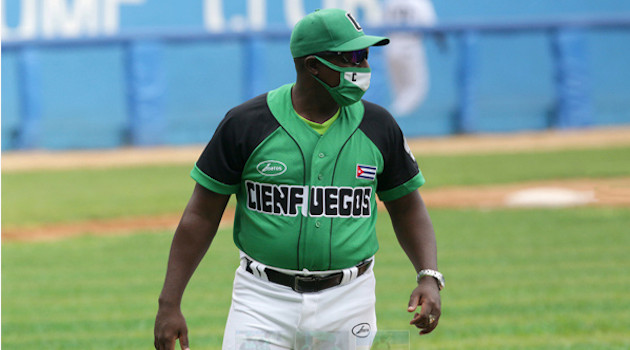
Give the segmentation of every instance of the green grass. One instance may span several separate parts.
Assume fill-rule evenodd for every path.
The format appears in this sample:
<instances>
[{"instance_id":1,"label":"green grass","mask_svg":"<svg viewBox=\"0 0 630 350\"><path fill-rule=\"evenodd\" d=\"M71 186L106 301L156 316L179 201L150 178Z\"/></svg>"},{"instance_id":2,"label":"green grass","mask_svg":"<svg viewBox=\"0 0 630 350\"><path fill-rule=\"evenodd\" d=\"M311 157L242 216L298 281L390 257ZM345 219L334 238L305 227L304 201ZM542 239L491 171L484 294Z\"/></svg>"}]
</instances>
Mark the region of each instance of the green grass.
<instances>
[{"instance_id":1,"label":"green grass","mask_svg":"<svg viewBox=\"0 0 630 350\"><path fill-rule=\"evenodd\" d=\"M431 210L437 232L440 268L446 274L447 286L443 293L443 316L437 330L429 336L419 337L408 324L410 317L406 310L407 298L414 285L414 271L394 239L386 214L378 220L381 249L377 255L377 310L380 330L410 332L412 349L629 349L630 343L627 333L630 326L630 256L627 252L630 242L630 209L589 208L553 210ZM151 349L153 320L171 238L171 233L151 234L138 233L130 236L87 236L52 242L28 243L11 242L2 244L2 346L6 349ZM228 230L222 230L189 286L185 296L184 309L189 324L193 349L218 349L229 305L232 277L237 261L237 253Z\"/></svg>"},{"instance_id":2,"label":"green grass","mask_svg":"<svg viewBox=\"0 0 630 350\"><path fill-rule=\"evenodd\" d=\"M193 187L193 182L188 176L191 166L155 166L97 170L42 171L2 174L2 227L27 226L90 219L104 219L124 216L151 215L182 212ZM535 180L626 176L630 175L630 147L592 150L577 150L539 153L451 156L418 156L421 168L427 180L427 188L462 185L482 185Z\"/></svg>"},{"instance_id":3,"label":"green grass","mask_svg":"<svg viewBox=\"0 0 630 350\"><path fill-rule=\"evenodd\" d=\"M447 287L443 293L443 319L437 332L431 336L417 341L412 348L445 349L629 349L630 345L627 330L630 325L630 273L630 257L627 252L630 241L627 228L630 224L630 209L573 209L567 210L431 211L438 237L440 270L447 276ZM399 324L395 316L403 307L396 301L407 298L408 290L392 290L391 285L403 285L413 271L410 267L406 274L399 274L395 281L384 279L381 272L377 291L380 303L381 329L395 328ZM394 266L403 265L406 261L396 253L397 247L392 243L382 247L380 254L397 259L385 262L380 257L378 263Z\"/></svg>"},{"instance_id":4,"label":"green grass","mask_svg":"<svg viewBox=\"0 0 630 350\"><path fill-rule=\"evenodd\" d=\"M447 277L447 287L443 292L443 317L436 332L420 338L408 325L407 298L414 285L414 271L397 244L386 215L378 221L381 249L377 256L377 309L380 332L410 332L411 349L630 349L630 305L630 255L626 253L630 244L630 209L588 208L552 210L431 210L438 237L440 268ZM141 232L128 236L85 236L50 242L2 242L2 346L6 349L104 349L151 348L153 322L172 233L151 234ZM92 219L101 219L182 212L194 184L188 177L190 166L155 166L116 169L2 173L2 227L14 227ZM620 148L503 155L417 156L429 187L476 185L555 179L628 176L630 172L630 148ZM229 230L222 230L189 286L184 303L194 349L218 349L229 305L231 286L237 255Z\"/></svg>"},{"instance_id":5,"label":"green grass","mask_svg":"<svg viewBox=\"0 0 630 350\"><path fill-rule=\"evenodd\" d=\"M11 227L94 219L103 219L141 215L155 215L182 212L195 184L189 176L191 167L179 166L154 166L152 167L135 167L98 170L81 170L11 173L2 174L2 225Z\"/></svg>"},{"instance_id":6,"label":"green grass","mask_svg":"<svg viewBox=\"0 0 630 350\"><path fill-rule=\"evenodd\" d=\"M616 176L630 176L630 147L619 148L576 150L503 154L497 154L453 156L424 156L420 154L416 158L427 180L427 187L480 185L555 179L617 177Z\"/></svg>"},{"instance_id":7,"label":"green grass","mask_svg":"<svg viewBox=\"0 0 630 350\"><path fill-rule=\"evenodd\" d=\"M16 348L31 349L126 349L130 346L143 349L151 348L153 323L172 234L139 234L129 236L87 236L54 242L34 243L4 243L2 247L3 258L2 271L3 296L2 347L8 349ZM219 233L215 246L211 248L210 258L205 261L191 284L184 306L188 311L190 325L197 325L198 337L215 344L219 342L231 295L230 291L234 265L238 258L237 250L231 246L231 234L225 230Z\"/></svg>"}]
</instances>

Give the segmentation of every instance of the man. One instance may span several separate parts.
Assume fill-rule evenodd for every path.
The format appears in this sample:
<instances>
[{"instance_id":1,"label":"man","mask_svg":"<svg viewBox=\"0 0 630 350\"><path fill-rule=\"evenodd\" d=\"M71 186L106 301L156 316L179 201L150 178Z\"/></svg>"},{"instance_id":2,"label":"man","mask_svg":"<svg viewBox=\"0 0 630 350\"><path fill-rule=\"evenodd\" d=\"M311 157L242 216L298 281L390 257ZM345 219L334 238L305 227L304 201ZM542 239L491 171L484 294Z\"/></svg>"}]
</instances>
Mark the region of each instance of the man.
<instances>
[{"instance_id":1,"label":"man","mask_svg":"<svg viewBox=\"0 0 630 350\"><path fill-rule=\"evenodd\" d=\"M367 60L369 47L388 44L388 38L366 36L351 14L339 9L327 9L311 13L296 24L291 37L290 46L297 73L296 81L253 99L229 111L190 174L198 182L174 236L164 287L160 296L155 328L155 348L173 349L178 338L182 349L188 348L187 327L179 305L186 285L211 243L230 195L236 193L237 205L234 227L234 241L241 253L241 265L236 271L231 306L224 334L223 349L252 348L276 349L333 348L351 349L369 348L376 333L373 257L378 247L375 230L377 195L386 203L398 240L419 274L408 304L409 313L422 306L410 322L427 334L436 327L440 316L440 289L444 282L437 270L435 235L425 207L417 190L424 180L397 124L383 108L360 99L369 85L370 71Z\"/></svg>"},{"instance_id":2,"label":"man","mask_svg":"<svg viewBox=\"0 0 630 350\"><path fill-rule=\"evenodd\" d=\"M393 42L384 50L393 93L393 100L391 110L395 117L406 117L415 111L425 99L429 86L429 76L422 34L407 32L397 32L388 34ZM384 20L387 25L408 26L432 26L436 24L437 18L434 8L430 0L387 0L384 4ZM437 37L439 43L443 46L444 39L441 35Z\"/></svg>"}]
</instances>

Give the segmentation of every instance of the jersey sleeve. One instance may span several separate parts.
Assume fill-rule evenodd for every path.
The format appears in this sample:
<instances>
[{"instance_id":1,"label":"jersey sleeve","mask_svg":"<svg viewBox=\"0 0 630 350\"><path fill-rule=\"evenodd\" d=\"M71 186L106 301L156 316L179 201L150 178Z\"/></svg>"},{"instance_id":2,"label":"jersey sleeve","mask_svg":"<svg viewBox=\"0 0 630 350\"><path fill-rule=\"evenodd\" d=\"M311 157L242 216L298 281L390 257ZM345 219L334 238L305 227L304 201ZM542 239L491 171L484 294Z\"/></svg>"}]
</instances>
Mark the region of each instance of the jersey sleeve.
<instances>
[{"instance_id":1,"label":"jersey sleeve","mask_svg":"<svg viewBox=\"0 0 630 350\"><path fill-rule=\"evenodd\" d=\"M392 116L386 110L379 106L368 102L364 102L366 109L366 115L360 127L364 132L375 144L379 149L383 157L384 164L383 170L378 176L377 194L382 201L389 201L397 199L416 190L426 182L400 128Z\"/></svg>"},{"instance_id":2,"label":"jersey sleeve","mask_svg":"<svg viewBox=\"0 0 630 350\"><path fill-rule=\"evenodd\" d=\"M232 194L236 192L239 186L241 175L245 160L240 157L239 147L240 147L236 138L237 126L234 122L234 118L228 113L216 130L212 138L203 151L191 172L191 176L197 183L210 190L222 194Z\"/></svg>"},{"instance_id":3,"label":"jersey sleeve","mask_svg":"<svg viewBox=\"0 0 630 350\"><path fill-rule=\"evenodd\" d=\"M211 191L226 195L236 193L240 185L242 172L249 157L253 151L279 124L273 117L266 103L266 94L257 97L229 111L217 128L212 138L206 146L191 172L191 177L198 183Z\"/></svg>"}]
</instances>

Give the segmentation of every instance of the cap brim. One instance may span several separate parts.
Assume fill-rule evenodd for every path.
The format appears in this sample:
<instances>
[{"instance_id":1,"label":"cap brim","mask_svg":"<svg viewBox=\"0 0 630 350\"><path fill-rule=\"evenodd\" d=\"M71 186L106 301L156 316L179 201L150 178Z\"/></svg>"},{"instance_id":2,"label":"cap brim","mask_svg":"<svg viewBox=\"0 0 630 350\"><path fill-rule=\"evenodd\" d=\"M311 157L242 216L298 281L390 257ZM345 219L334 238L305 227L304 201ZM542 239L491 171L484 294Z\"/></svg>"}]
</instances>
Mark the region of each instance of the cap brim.
<instances>
[{"instance_id":1,"label":"cap brim","mask_svg":"<svg viewBox=\"0 0 630 350\"><path fill-rule=\"evenodd\" d=\"M352 51L364 49L373 46L380 46L387 45L390 41L390 39L386 37L374 36L364 35L351 40L347 42L337 46L329 49L329 51Z\"/></svg>"}]
</instances>

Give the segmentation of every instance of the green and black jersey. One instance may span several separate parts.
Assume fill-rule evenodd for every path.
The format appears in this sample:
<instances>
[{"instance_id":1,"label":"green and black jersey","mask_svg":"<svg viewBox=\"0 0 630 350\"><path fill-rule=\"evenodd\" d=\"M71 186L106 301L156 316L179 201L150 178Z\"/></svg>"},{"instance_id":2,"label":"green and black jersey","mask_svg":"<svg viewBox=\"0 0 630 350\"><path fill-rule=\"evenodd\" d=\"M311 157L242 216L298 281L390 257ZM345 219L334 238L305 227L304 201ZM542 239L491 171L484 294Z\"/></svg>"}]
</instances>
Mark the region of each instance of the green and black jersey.
<instances>
[{"instance_id":1,"label":"green and black jersey","mask_svg":"<svg viewBox=\"0 0 630 350\"><path fill-rule=\"evenodd\" d=\"M234 227L234 243L246 254L266 265L295 270L307 269L312 271L348 268L375 254L378 248L375 227L377 214L376 195L383 201L397 199L415 190L424 183L424 179L400 129L391 115L378 105L363 101L341 108L339 117L322 136L296 115L291 102L291 89L293 85L289 84L246 102L229 111L203 152L191 173L192 177L201 185L212 191L223 194L236 194L237 206Z\"/></svg>"}]
</instances>

